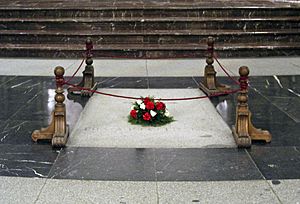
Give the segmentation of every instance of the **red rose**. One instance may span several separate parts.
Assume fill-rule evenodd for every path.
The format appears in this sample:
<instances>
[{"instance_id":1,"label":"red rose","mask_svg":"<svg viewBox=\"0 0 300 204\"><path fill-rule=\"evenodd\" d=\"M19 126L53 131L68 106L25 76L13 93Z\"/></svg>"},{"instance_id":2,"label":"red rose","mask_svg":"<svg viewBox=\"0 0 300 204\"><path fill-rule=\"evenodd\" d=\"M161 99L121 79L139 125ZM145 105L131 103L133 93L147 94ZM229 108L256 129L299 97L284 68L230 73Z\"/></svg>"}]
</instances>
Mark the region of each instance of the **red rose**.
<instances>
[{"instance_id":1,"label":"red rose","mask_svg":"<svg viewBox=\"0 0 300 204\"><path fill-rule=\"evenodd\" d=\"M145 105L149 102L151 101L149 97L146 97L146 99L145 97L143 101Z\"/></svg>"},{"instance_id":2,"label":"red rose","mask_svg":"<svg viewBox=\"0 0 300 204\"><path fill-rule=\"evenodd\" d=\"M149 121L151 119L151 115L147 112L143 115L143 119L146 121Z\"/></svg>"},{"instance_id":3,"label":"red rose","mask_svg":"<svg viewBox=\"0 0 300 204\"><path fill-rule=\"evenodd\" d=\"M146 108L149 110L153 110L154 108L154 103L150 101L146 104Z\"/></svg>"},{"instance_id":4,"label":"red rose","mask_svg":"<svg viewBox=\"0 0 300 204\"><path fill-rule=\"evenodd\" d=\"M156 105L156 109L159 110L164 110L166 106L165 105L163 102L157 102Z\"/></svg>"},{"instance_id":5,"label":"red rose","mask_svg":"<svg viewBox=\"0 0 300 204\"><path fill-rule=\"evenodd\" d=\"M131 110L130 115L132 118L136 119L137 118L137 114L136 110Z\"/></svg>"}]
</instances>

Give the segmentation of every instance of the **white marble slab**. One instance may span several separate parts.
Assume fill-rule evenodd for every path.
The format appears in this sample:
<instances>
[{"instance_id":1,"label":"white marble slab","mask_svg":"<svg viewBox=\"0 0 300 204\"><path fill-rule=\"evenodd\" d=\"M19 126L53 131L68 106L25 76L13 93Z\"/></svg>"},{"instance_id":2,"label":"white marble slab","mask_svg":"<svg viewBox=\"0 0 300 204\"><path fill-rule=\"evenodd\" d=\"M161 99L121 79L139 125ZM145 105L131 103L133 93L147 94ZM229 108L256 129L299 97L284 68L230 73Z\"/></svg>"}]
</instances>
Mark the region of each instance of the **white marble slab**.
<instances>
[{"instance_id":1,"label":"white marble slab","mask_svg":"<svg viewBox=\"0 0 300 204\"><path fill-rule=\"evenodd\" d=\"M252 58L230 59L221 59L219 60L222 65L229 70L229 73L238 76L238 70L240 66L248 66L248 67L250 71L250 76L282 75L299 75L300 73L300 58L298 57L271 57L267 58ZM215 64L216 70L219 76L223 75L224 73L219 67L215 61Z\"/></svg>"},{"instance_id":2,"label":"white marble slab","mask_svg":"<svg viewBox=\"0 0 300 204\"><path fill-rule=\"evenodd\" d=\"M95 76L112 77L157 76L203 76L206 63L204 58L199 59L176 59L148 60L114 59L94 59ZM250 67L250 75L254 76L277 75L300 75L300 57L266 57L264 58L220 58L219 61L228 69L231 74L238 76L238 68L244 65ZM82 59L44 59L28 58L24 59L16 58L0 58L0 71L1 75L14 75L37 76L53 76L53 71L55 67L59 65L64 67L66 70L66 76L72 75L80 63ZM214 65L217 72L217 76L226 76L215 61ZM82 76L81 72L80 70L76 76Z\"/></svg>"},{"instance_id":3,"label":"white marble slab","mask_svg":"<svg viewBox=\"0 0 300 204\"><path fill-rule=\"evenodd\" d=\"M0 203L3 204L7 204L11 203L18 204L30 204L35 203L41 190L44 185L46 181L45 179L30 178L12 177L5 177L1 176L0 179Z\"/></svg>"},{"instance_id":4,"label":"white marble slab","mask_svg":"<svg viewBox=\"0 0 300 204\"><path fill-rule=\"evenodd\" d=\"M279 183L270 181L269 182L274 191L277 195L283 204L284 203L299 204L300 202L300 180L298 179L293 179L291 180L279 180Z\"/></svg>"},{"instance_id":5,"label":"white marble slab","mask_svg":"<svg viewBox=\"0 0 300 204\"><path fill-rule=\"evenodd\" d=\"M299 179L272 181L259 180L243 181L216 181L194 182L156 182L114 181L80 180L54 179L26 178L20 177L8 177L2 176L0 179L0 203L17 203L15 204L32 203L105 203L111 204L116 203L124 204L127 203L141 203L146 204L169 203L242 203L292 203L296 204L300 202L300 194Z\"/></svg>"},{"instance_id":6,"label":"white marble slab","mask_svg":"<svg viewBox=\"0 0 300 204\"><path fill-rule=\"evenodd\" d=\"M235 204L244 203L242 204L263 203L271 203L273 204L280 203L276 196L266 181L223 181L219 182L158 182L158 189L159 203L205 203L222 204L226 203Z\"/></svg>"},{"instance_id":7,"label":"white marble slab","mask_svg":"<svg viewBox=\"0 0 300 204\"><path fill-rule=\"evenodd\" d=\"M125 77L130 77L147 76L146 64L146 60L135 60L123 59L117 60L119 59L111 60L105 59L99 60L101 59L95 59L93 64L95 69L95 76L112 77L112 76Z\"/></svg>"},{"instance_id":8,"label":"white marble slab","mask_svg":"<svg viewBox=\"0 0 300 204\"><path fill-rule=\"evenodd\" d=\"M37 202L35 202L39 204L52 203L64 204L85 203L94 203L117 204L138 203L149 204L153 204L157 203L156 182L130 182L108 181L93 181L71 180L47 180L47 182L41 193Z\"/></svg>"},{"instance_id":9,"label":"white marble slab","mask_svg":"<svg viewBox=\"0 0 300 204\"><path fill-rule=\"evenodd\" d=\"M268 58L220 58L219 61L223 67L228 70L229 74L233 76L239 76L238 71L239 67L244 66L248 66L250 70L250 76L282 75L300 75L300 57L270 57ZM148 76L204 76L204 69L206 65L205 58L202 59L191 59L183 60L185 59L165 60L148 60L147 63ZM218 76L227 76L217 63L215 60L214 66Z\"/></svg>"},{"instance_id":10,"label":"white marble slab","mask_svg":"<svg viewBox=\"0 0 300 204\"><path fill-rule=\"evenodd\" d=\"M219 147L236 147L230 129L217 112L215 108L208 99L186 101L166 102L168 109L174 117L176 121L170 124L160 127L144 127L137 125L132 125L128 123L127 118L133 101L129 100L109 97L95 94L89 101L83 111L74 129L71 134L67 146L73 146L96 147L113 147L136 148L196 148ZM160 98L171 98L199 96L204 95L199 89L101 89L100 91L137 97L142 96L154 96Z\"/></svg>"},{"instance_id":11,"label":"white marble slab","mask_svg":"<svg viewBox=\"0 0 300 204\"><path fill-rule=\"evenodd\" d=\"M80 62L80 60L71 60L49 59L32 59L28 58L24 59L16 58L0 58L0 71L1 75L5 75L34 76L54 76L54 68L57 66L62 66L64 67L66 71L66 75L70 75L74 72L73 69L75 69L79 66Z\"/></svg>"},{"instance_id":12,"label":"white marble slab","mask_svg":"<svg viewBox=\"0 0 300 204\"><path fill-rule=\"evenodd\" d=\"M56 66L60 66L64 67L66 71L65 76L70 76L74 73L81 63L82 59L32 59L28 58L24 59L16 58L0 58L0 71L1 75L38 76L54 76L54 70ZM126 77L143 76L147 76L146 65L146 60L114 60L96 59L93 64L95 69L95 76L101 76L106 77L115 76ZM75 76L82 76L82 72L85 66L85 62L84 61L80 70Z\"/></svg>"},{"instance_id":13,"label":"white marble slab","mask_svg":"<svg viewBox=\"0 0 300 204\"><path fill-rule=\"evenodd\" d=\"M147 60L147 64L148 76L156 77L163 76L202 76L204 73L204 68L206 64L204 57L203 59L182 59L162 60Z\"/></svg>"}]
</instances>

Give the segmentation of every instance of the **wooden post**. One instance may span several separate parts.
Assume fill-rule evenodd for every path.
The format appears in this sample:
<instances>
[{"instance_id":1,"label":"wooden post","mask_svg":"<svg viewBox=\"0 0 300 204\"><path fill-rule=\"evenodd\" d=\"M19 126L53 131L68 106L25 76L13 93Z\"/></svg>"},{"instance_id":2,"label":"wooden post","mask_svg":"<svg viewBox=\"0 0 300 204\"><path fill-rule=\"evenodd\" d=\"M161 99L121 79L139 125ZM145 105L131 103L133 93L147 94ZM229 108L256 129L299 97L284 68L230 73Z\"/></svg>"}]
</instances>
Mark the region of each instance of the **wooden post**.
<instances>
[{"instance_id":1,"label":"wooden post","mask_svg":"<svg viewBox=\"0 0 300 204\"><path fill-rule=\"evenodd\" d=\"M63 103L65 99L63 87L64 77L63 79L64 72L65 72L63 67L57 66L59 67L56 67L54 72L56 76L56 85L57 87L55 93L56 91L55 100L56 102L55 107L51 115L52 115L52 120L50 124L47 128L43 128L40 130L36 130L32 133L32 137L33 141L42 140L46 139L47 140L53 139L52 140L52 146L59 147L64 147L66 144L69 133L69 128L67 124L66 123L66 108L64 103Z\"/></svg>"},{"instance_id":2,"label":"wooden post","mask_svg":"<svg viewBox=\"0 0 300 204\"><path fill-rule=\"evenodd\" d=\"M207 44L208 45L207 52L206 61L207 65L205 67L204 78L203 82L201 82L199 83L200 87L200 89L204 91L207 95L211 95L219 92L223 92L230 89L230 87L226 85L220 84L217 81L216 76L216 72L213 65L214 61L214 38L212 37L208 37Z\"/></svg>"},{"instance_id":3,"label":"wooden post","mask_svg":"<svg viewBox=\"0 0 300 204\"><path fill-rule=\"evenodd\" d=\"M259 129L256 129L253 125L251 121L251 113L248 106L248 79L249 71L248 67L244 66L243 66L239 68L240 80L239 78L240 86L240 90L237 98L238 102L236 110L236 124L232 128L233 135L238 146L239 147L251 147L252 140L263 140L267 142L271 142L271 134L267 131Z\"/></svg>"},{"instance_id":4,"label":"wooden post","mask_svg":"<svg viewBox=\"0 0 300 204\"><path fill-rule=\"evenodd\" d=\"M97 88L97 84L94 79L94 71L92 55L93 44L90 38L89 37L86 41L86 61L85 59L86 64L85 69L82 73L83 73L83 77L81 82L75 86L82 87L92 90L96 90ZM79 94L82 96L92 96L93 94L94 93L87 90L81 90L80 88L74 87L69 87L68 89L68 93L73 94Z\"/></svg>"}]
</instances>

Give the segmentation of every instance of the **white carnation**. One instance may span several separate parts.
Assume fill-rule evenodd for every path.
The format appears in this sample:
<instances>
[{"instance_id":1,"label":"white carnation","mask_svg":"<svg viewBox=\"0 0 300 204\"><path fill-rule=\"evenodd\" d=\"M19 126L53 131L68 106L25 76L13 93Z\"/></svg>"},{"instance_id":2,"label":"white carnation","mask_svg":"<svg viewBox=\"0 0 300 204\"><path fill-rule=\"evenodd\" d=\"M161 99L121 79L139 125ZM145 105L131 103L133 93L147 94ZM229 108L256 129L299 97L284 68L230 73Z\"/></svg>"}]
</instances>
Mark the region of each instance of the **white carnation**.
<instances>
[{"instance_id":1,"label":"white carnation","mask_svg":"<svg viewBox=\"0 0 300 204\"><path fill-rule=\"evenodd\" d=\"M156 114L157 116L157 113L155 111L151 110L150 109L150 114L153 118Z\"/></svg>"},{"instance_id":2,"label":"white carnation","mask_svg":"<svg viewBox=\"0 0 300 204\"><path fill-rule=\"evenodd\" d=\"M169 118L170 114L166 109L164 114L167 118L168 116Z\"/></svg>"},{"instance_id":3,"label":"white carnation","mask_svg":"<svg viewBox=\"0 0 300 204\"><path fill-rule=\"evenodd\" d=\"M141 109L144 110L145 110L146 107L144 103L141 103L140 106Z\"/></svg>"},{"instance_id":4,"label":"white carnation","mask_svg":"<svg viewBox=\"0 0 300 204\"><path fill-rule=\"evenodd\" d=\"M141 100L136 100L136 102L139 106L140 105L144 102Z\"/></svg>"}]
</instances>

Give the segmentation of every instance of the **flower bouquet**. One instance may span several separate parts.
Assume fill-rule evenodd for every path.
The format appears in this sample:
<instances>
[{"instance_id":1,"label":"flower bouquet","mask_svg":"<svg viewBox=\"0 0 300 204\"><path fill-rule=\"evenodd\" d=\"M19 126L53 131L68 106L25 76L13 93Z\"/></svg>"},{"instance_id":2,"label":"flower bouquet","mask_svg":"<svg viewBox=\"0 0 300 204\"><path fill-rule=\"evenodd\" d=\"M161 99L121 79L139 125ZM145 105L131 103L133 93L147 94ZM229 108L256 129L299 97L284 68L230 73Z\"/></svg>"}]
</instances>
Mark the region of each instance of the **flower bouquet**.
<instances>
[{"instance_id":1,"label":"flower bouquet","mask_svg":"<svg viewBox=\"0 0 300 204\"><path fill-rule=\"evenodd\" d=\"M166 108L166 106L163 102L157 101L152 97L145 97L147 98L142 98L134 102L129 115L128 119L131 124L139 124L145 126L161 126L171 122L175 120L173 118L170 114Z\"/></svg>"}]
</instances>

